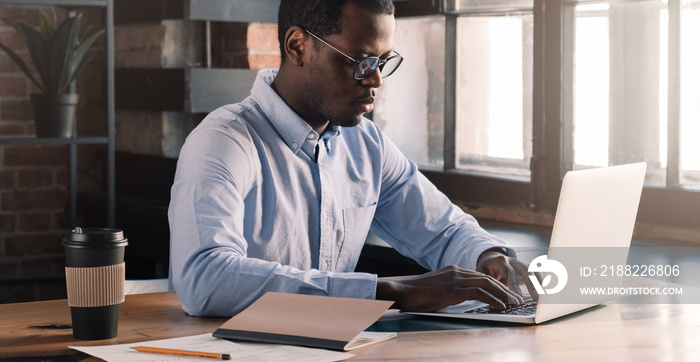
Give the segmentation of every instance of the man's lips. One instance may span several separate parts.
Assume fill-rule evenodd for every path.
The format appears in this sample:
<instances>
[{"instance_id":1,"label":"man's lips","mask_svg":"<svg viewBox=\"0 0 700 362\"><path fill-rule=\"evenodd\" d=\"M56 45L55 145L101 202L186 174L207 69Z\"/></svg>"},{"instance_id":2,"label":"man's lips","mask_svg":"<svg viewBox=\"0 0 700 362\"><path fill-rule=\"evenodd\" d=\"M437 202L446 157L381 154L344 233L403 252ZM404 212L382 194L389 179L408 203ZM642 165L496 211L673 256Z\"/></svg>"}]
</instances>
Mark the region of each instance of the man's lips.
<instances>
[{"instance_id":1,"label":"man's lips","mask_svg":"<svg viewBox=\"0 0 700 362\"><path fill-rule=\"evenodd\" d=\"M373 105L375 98L373 97L369 97L365 98L362 98L355 101L355 103L359 105L360 109L365 113L370 113L373 109Z\"/></svg>"}]
</instances>

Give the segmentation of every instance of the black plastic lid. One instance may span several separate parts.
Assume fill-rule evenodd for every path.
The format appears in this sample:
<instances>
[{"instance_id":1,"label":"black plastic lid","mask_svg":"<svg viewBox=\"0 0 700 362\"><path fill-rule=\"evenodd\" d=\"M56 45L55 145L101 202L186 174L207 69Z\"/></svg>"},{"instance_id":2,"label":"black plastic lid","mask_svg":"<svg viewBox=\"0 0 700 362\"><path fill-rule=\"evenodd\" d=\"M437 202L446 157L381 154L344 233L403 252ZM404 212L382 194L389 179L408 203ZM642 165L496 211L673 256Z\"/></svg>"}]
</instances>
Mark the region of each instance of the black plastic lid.
<instances>
[{"instance_id":1,"label":"black plastic lid","mask_svg":"<svg viewBox=\"0 0 700 362\"><path fill-rule=\"evenodd\" d=\"M73 230L69 231L63 241L63 245L68 244L73 247L78 247L92 245L98 245L107 246L106 243L115 247L126 246L128 243L121 229L99 228L92 227L84 228L77 227Z\"/></svg>"}]
</instances>

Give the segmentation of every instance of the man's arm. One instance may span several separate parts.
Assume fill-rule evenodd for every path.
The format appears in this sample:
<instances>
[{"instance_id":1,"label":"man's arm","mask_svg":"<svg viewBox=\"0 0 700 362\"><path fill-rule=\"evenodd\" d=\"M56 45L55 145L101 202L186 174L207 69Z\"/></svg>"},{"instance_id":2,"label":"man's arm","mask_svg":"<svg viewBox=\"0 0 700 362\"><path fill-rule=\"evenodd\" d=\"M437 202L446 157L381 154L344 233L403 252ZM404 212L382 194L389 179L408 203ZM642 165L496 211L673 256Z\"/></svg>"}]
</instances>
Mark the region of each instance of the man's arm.
<instances>
[{"instance_id":1,"label":"man's arm","mask_svg":"<svg viewBox=\"0 0 700 362\"><path fill-rule=\"evenodd\" d=\"M396 301L396 308L413 311L432 311L469 300L479 300L498 308L504 308L508 304L518 305L523 301L517 281L522 280L535 298L537 295L527 275L527 266L515 258L508 257L503 251L505 242L482 229L473 217L463 212L418 171L416 165L406 159L391 141L384 137L382 193L372 227L374 232L401 253L412 258L425 267L434 270L423 275L397 279L378 279L377 298Z\"/></svg>"}]
</instances>

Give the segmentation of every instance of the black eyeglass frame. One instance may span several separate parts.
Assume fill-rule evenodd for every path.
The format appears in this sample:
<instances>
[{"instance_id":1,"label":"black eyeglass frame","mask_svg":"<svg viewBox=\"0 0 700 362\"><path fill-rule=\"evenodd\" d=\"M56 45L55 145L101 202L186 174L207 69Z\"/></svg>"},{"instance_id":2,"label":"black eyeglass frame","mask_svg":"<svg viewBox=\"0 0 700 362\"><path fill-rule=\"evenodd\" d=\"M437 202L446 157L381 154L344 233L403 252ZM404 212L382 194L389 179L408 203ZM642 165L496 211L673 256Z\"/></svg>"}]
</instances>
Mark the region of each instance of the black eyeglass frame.
<instances>
[{"instance_id":1,"label":"black eyeglass frame","mask_svg":"<svg viewBox=\"0 0 700 362\"><path fill-rule=\"evenodd\" d=\"M304 29L308 34L342 55L355 63L356 67L353 71L353 78L357 80L363 80L369 78L375 71L378 67L380 69L381 77L385 78L393 74L399 67L403 61L403 56L393 49L393 52L397 54L383 60L376 56L370 56L359 59L356 59L344 53L308 30ZM394 68L388 73L384 74L383 71L384 65L395 58L398 58L398 62ZM361 66L362 63L369 60L370 61L369 66L366 70ZM361 76L355 75L361 72Z\"/></svg>"}]
</instances>

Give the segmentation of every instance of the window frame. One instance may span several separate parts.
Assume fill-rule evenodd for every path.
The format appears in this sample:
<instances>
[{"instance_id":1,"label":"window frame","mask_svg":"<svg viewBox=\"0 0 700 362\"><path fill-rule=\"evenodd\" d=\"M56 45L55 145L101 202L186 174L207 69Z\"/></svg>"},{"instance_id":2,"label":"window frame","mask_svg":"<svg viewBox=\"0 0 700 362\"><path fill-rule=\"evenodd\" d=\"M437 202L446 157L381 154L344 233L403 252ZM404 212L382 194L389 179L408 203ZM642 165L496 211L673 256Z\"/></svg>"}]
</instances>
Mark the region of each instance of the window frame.
<instances>
[{"instance_id":1,"label":"window frame","mask_svg":"<svg viewBox=\"0 0 700 362\"><path fill-rule=\"evenodd\" d=\"M476 207L483 205L524 208L536 212L554 213L557 206L562 180L565 173L573 167L572 157L573 145L566 133L571 128L564 124L564 96L562 92L562 82L566 80L562 70L565 55L563 46L564 36L563 25L566 3L587 1L568 1L535 0L531 9L509 9L509 11L532 12L534 18L533 105L532 158L530 164L531 175L529 180L522 177L494 175L456 169L455 135L456 125L456 81L457 67L456 60L457 18L469 13L451 10L449 4L438 6L445 19L445 100L444 163L442 167L420 167L421 171L442 191L456 203ZM676 57L677 61L669 62L668 131L668 157L666 183L664 187L645 185L638 213L638 221L668 226L695 227L700 224L700 193L696 188L680 185L680 106L680 58ZM670 51L680 48L680 23L681 9L680 0L669 0L669 35ZM424 0L403 0L395 3L430 3L434 5L436 1ZM433 15L436 7L427 12L411 12L410 16ZM397 17L408 15L397 11Z\"/></svg>"}]
</instances>

